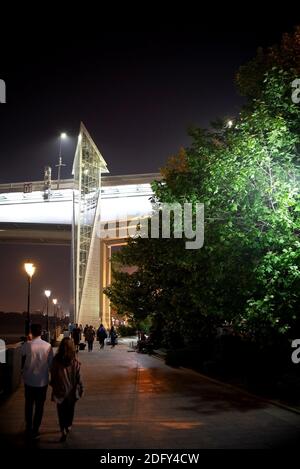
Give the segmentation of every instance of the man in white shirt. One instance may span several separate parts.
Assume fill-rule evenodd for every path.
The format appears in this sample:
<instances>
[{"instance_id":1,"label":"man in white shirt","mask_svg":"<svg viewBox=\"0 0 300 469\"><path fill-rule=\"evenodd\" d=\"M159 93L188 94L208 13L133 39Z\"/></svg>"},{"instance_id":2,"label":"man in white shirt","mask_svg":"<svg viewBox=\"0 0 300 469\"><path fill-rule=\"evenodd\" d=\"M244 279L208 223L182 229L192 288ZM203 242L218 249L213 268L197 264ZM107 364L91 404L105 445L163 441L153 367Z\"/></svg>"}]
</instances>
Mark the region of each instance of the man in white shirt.
<instances>
[{"instance_id":1,"label":"man in white shirt","mask_svg":"<svg viewBox=\"0 0 300 469\"><path fill-rule=\"evenodd\" d=\"M39 437L39 429L43 415L44 403L46 399L47 390L49 378L49 370L52 364L53 354L52 348L50 344L41 339L42 327L38 324L32 324L31 327L32 340L25 343L22 350L23 364L23 378L25 386L25 410L26 432L34 438ZM34 405L35 411L33 416Z\"/></svg>"}]
</instances>

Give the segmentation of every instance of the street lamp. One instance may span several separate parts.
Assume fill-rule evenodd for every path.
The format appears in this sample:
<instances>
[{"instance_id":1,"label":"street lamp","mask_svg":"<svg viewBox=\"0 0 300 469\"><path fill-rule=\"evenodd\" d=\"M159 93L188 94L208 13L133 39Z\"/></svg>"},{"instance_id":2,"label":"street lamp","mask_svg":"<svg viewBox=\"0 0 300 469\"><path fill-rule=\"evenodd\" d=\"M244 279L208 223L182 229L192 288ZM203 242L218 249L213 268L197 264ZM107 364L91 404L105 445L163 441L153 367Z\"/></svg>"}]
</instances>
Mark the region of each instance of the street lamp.
<instances>
[{"instance_id":1,"label":"street lamp","mask_svg":"<svg viewBox=\"0 0 300 469\"><path fill-rule=\"evenodd\" d=\"M32 277L34 274L36 269L33 263L29 262L25 262L24 264L24 268L27 274L28 278L28 288L27 309L27 317L25 323L25 336L29 336L28 335L30 331L30 313L31 293L31 287Z\"/></svg>"},{"instance_id":2,"label":"street lamp","mask_svg":"<svg viewBox=\"0 0 300 469\"><path fill-rule=\"evenodd\" d=\"M62 140L64 140L67 138L67 134L64 132L63 131L60 135L59 153L59 160L58 165L55 166L58 168L57 185L57 189L59 189L60 180L61 168L66 165L62 163Z\"/></svg>"},{"instance_id":3,"label":"street lamp","mask_svg":"<svg viewBox=\"0 0 300 469\"><path fill-rule=\"evenodd\" d=\"M49 325L49 298L51 295L51 291L49 290L45 290L45 292L44 292L47 299L47 328L46 326L47 332L47 341L50 342L50 338Z\"/></svg>"}]
</instances>

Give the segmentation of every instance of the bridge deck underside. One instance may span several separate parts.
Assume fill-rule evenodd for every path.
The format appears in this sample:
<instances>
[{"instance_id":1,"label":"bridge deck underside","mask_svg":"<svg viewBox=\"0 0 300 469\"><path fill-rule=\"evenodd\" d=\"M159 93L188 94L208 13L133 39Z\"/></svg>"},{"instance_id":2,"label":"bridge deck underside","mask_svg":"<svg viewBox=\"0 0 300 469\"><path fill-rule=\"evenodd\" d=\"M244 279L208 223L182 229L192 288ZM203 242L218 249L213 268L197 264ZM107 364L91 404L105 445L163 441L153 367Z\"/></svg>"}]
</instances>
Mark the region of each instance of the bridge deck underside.
<instances>
[{"instance_id":1,"label":"bridge deck underside","mask_svg":"<svg viewBox=\"0 0 300 469\"><path fill-rule=\"evenodd\" d=\"M57 225L51 224L47 225L22 223L0 223L0 243L19 244L31 244L64 245L71 245L71 225Z\"/></svg>"}]
</instances>

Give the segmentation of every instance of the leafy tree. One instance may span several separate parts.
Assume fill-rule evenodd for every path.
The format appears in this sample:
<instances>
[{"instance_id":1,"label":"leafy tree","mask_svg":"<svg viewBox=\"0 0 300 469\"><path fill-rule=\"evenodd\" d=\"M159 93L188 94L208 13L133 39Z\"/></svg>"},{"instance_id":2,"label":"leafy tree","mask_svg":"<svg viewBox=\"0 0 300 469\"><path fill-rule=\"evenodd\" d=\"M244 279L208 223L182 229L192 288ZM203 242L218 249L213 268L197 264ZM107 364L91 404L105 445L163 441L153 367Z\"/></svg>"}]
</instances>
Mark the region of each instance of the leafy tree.
<instances>
[{"instance_id":1,"label":"leafy tree","mask_svg":"<svg viewBox=\"0 0 300 469\"><path fill-rule=\"evenodd\" d=\"M279 48L274 46L240 69L238 80L239 87L248 97L248 102L230 129L222 120L215 122L210 129L190 129L192 144L189 148L181 149L177 157L172 157L162 170L163 180L154 182L154 203L183 202L205 203L205 243L202 249L195 251L185 250L184 239L133 239L115 258L122 265L135 265L139 269L132 275L116 271L114 275L115 282L106 292L119 312L126 312L141 320L148 315L158 318L168 331L178 331L187 341L211 335L217 326L226 322L261 341L283 334L292 335L299 325L300 282L300 256L299 251L300 217L299 191L300 135L300 106L291 101L291 83L299 72L300 39L300 27L293 35L285 35Z\"/></svg>"}]
</instances>

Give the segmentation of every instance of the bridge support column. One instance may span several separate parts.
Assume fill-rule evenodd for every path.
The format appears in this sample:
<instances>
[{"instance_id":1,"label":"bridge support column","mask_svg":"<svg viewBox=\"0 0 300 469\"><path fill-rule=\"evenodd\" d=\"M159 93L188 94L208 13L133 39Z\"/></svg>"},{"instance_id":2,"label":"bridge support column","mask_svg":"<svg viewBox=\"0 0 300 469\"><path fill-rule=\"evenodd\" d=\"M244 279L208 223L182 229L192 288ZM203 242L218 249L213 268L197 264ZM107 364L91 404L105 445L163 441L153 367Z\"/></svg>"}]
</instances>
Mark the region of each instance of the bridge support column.
<instances>
[{"instance_id":1,"label":"bridge support column","mask_svg":"<svg viewBox=\"0 0 300 469\"><path fill-rule=\"evenodd\" d=\"M101 312L100 319L106 328L110 328L112 324L111 323L111 310L109 298L103 293L104 289L111 284L112 278L111 257L112 251L112 247L126 245L127 243L125 239L114 239L108 238L100 241L100 257L101 261L100 276L100 310Z\"/></svg>"}]
</instances>

